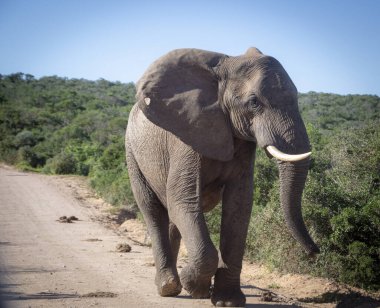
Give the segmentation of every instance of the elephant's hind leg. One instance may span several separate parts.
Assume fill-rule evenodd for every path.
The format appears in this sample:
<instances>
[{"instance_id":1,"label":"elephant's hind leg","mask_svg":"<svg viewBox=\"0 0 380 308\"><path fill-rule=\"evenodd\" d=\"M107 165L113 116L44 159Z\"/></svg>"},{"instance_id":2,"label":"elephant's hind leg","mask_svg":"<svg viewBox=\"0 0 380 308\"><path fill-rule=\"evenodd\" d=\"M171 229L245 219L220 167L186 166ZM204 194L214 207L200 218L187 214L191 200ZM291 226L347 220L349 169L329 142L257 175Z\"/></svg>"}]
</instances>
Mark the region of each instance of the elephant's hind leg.
<instances>
[{"instance_id":1,"label":"elephant's hind leg","mask_svg":"<svg viewBox=\"0 0 380 308\"><path fill-rule=\"evenodd\" d=\"M167 211L163 206L155 194L150 187L140 170L132 154L127 152L127 158L128 168L132 189L139 208L142 213L152 240L152 245L156 269L156 276L155 280L160 296L176 296L181 292L182 288L176 267L176 263L173 257L169 239L169 220Z\"/></svg>"}]
</instances>

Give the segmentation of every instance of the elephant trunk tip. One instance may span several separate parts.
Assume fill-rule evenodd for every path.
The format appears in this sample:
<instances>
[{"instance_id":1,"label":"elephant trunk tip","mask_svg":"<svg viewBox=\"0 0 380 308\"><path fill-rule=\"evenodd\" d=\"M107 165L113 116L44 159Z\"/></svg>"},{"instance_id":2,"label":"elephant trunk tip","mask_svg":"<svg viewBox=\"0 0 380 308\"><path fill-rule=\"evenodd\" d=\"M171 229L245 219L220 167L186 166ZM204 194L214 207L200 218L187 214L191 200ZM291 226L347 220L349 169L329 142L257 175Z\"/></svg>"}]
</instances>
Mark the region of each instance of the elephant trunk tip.
<instances>
[{"instance_id":1,"label":"elephant trunk tip","mask_svg":"<svg viewBox=\"0 0 380 308\"><path fill-rule=\"evenodd\" d=\"M319 248L316 244L312 243L314 244L307 247L305 247L306 253L309 258L314 259L316 258L317 254L321 253Z\"/></svg>"}]
</instances>

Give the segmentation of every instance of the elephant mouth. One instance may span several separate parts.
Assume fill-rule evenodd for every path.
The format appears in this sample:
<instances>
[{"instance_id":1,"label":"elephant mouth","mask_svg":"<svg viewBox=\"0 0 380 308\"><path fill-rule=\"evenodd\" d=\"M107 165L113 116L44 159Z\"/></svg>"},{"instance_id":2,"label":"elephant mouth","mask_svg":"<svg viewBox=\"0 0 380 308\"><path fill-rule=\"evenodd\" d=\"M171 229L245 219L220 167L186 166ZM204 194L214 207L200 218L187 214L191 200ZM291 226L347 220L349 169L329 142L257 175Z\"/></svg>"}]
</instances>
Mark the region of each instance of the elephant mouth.
<instances>
[{"instance_id":1,"label":"elephant mouth","mask_svg":"<svg viewBox=\"0 0 380 308\"><path fill-rule=\"evenodd\" d=\"M272 145L270 145L265 148L265 149L268 156L273 157L279 160L287 162L295 162L303 160L307 158L311 155L311 152L304 153L300 154L287 154L281 151L274 146Z\"/></svg>"}]
</instances>

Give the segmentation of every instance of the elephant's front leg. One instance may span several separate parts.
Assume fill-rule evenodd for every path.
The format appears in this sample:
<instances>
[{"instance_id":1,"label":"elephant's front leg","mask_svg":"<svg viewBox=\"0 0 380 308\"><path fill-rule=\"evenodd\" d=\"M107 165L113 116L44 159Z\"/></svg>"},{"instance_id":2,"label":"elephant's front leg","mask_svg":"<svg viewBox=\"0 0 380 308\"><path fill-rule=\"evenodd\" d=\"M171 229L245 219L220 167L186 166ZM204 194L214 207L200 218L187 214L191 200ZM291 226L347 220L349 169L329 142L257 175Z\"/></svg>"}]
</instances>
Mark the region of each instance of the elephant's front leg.
<instances>
[{"instance_id":1,"label":"elephant's front leg","mask_svg":"<svg viewBox=\"0 0 380 308\"><path fill-rule=\"evenodd\" d=\"M191 295L194 298L210 298L210 293L211 279L214 275L217 269L218 261L218 253L210 238L201 206L200 193L200 160L199 155L195 153L190 153L193 155L187 155L185 159L176 161L171 163L167 184L167 203L170 220L176 225L183 239L188 252L189 261L188 265L184 267L180 275L181 284Z\"/></svg>"},{"instance_id":2,"label":"elephant's front leg","mask_svg":"<svg viewBox=\"0 0 380 308\"><path fill-rule=\"evenodd\" d=\"M247 233L252 206L253 180L253 170L252 165L248 165L243 174L227 183L223 194L222 207L222 217L220 241L220 248L224 266L218 269L216 273L212 298L212 302L215 306L226 307L245 307L245 295L242 293L240 285L240 277Z\"/></svg>"}]
</instances>

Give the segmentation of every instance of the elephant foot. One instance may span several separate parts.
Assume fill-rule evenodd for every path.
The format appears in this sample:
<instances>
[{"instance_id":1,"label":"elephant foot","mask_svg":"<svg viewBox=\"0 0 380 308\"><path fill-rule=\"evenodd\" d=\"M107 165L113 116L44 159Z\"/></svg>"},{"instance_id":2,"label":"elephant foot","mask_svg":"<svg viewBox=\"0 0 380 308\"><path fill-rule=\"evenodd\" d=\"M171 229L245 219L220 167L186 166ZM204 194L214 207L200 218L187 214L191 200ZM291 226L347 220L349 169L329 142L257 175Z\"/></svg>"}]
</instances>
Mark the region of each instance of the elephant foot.
<instances>
[{"instance_id":1,"label":"elephant foot","mask_svg":"<svg viewBox=\"0 0 380 308\"><path fill-rule=\"evenodd\" d=\"M211 301L215 307L245 307L246 299L245 295L242 292L239 285L239 287L220 288L214 287L211 297Z\"/></svg>"},{"instance_id":2,"label":"elephant foot","mask_svg":"<svg viewBox=\"0 0 380 308\"><path fill-rule=\"evenodd\" d=\"M191 296L196 299L201 299L210 298L211 277L209 275L201 276L195 274L196 272L192 267L188 266L181 271L180 278L182 284L185 290L188 291Z\"/></svg>"},{"instance_id":3,"label":"elephant foot","mask_svg":"<svg viewBox=\"0 0 380 308\"><path fill-rule=\"evenodd\" d=\"M227 268L219 268L215 275L214 286L211 297L211 301L215 306L220 307L244 307L246 302L246 298L241 290L240 285L240 272L234 272Z\"/></svg>"},{"instance_id":4,"label":"elephant foot","mask_svg":"<svg viewBox=\"0 0 380 308\"><path fill-rule=\"evenodd\" d=\"M181 284L177 275L169 274L166 273L156 274L155 284L156 283L159 294L163 297L172 297L176 296L180 294L182 290L182 288Z\"/></svg>"}]
</instances>

